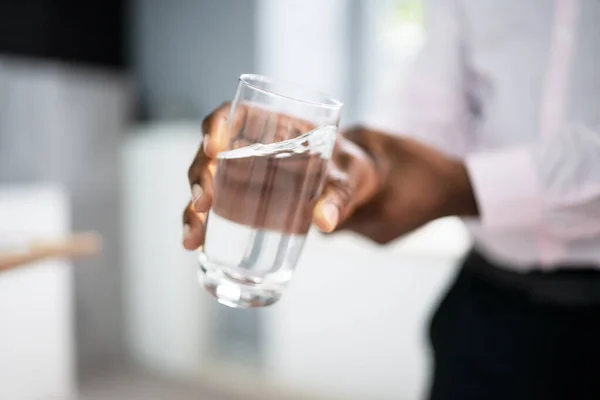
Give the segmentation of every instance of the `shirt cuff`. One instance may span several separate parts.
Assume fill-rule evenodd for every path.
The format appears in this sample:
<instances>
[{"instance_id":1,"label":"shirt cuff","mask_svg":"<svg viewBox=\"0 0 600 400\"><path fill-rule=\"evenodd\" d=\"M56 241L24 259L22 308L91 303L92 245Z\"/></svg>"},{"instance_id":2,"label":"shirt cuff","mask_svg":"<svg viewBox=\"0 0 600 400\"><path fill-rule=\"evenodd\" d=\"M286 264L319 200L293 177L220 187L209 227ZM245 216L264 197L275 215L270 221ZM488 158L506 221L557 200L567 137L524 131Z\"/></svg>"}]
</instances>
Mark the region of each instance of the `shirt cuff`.
<instances>
[{"instance_id":1,"label":"shirt cuff","mask_svg":"<svg viewBox=\"0 0 600 400\"><path fill-rule=\"evenodd\" d=\"M520 147L506 150L477 153L467 156L465 162L479 210L481 222L484 228L499 230L531 227L538 226L541 220L541 206L540 187L533 158L527 148Z\"/></svg>"}]
</instances>

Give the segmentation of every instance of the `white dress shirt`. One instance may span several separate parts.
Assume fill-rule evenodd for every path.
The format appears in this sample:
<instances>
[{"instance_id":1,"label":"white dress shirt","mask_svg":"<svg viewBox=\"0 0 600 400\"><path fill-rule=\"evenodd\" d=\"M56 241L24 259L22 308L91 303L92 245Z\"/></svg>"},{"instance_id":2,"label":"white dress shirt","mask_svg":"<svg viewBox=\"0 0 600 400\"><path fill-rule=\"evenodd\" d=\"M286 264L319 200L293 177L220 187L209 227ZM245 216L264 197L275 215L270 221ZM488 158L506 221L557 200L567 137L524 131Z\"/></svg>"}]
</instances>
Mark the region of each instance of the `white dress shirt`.
<instances>
[{"instance_id":1,"label":"white dress shirt","mask_svg":"<svg viewBox=\"0 0 600 400\"><path fill-rule=\"evenodd\" d=\"M537 266L548 270L560 265L600 264L600 0L431 0L426 3L428 35L424 48L399 86L393 86L379 101L368 123L388 131L407 134L465 161L480 210L480 219L465 220L478 246L489 258L525 271Z\"/></svg>"}]
</instances>

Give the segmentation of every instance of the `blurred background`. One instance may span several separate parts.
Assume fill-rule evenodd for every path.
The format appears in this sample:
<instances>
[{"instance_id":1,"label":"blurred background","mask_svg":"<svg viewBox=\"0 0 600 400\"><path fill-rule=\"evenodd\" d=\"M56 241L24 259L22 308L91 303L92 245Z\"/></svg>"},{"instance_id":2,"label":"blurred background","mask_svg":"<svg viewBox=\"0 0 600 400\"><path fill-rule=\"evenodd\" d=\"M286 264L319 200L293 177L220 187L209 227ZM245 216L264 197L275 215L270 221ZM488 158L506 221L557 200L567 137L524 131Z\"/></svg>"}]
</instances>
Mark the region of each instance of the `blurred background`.
<instances>
[{"instance_id":1,"label":"blurred background","mask_svg":"<svg viewBox=\"0 0 600 400\"><path fill-rule=\"evenodd\" d=\"M344 101L343 126L366 119L381 93L400 76L425 39L422 0L106 0L89 5L67 0L7 0L0 4L0 243L94 229L103 235L104 249L98 256L81 262L54 261L0 274L0 400L81 399L203 399L207 400L264 399L421 399L428 381L427 323L433 307L454 273L457 261L471 243L459 220L442 219L384 248L347 233L325 238L312 232L292 283L281 302L264 310L232 310L218 304L198 286L196 256L181 248L181 213L190 196L186 170L201 140L200 122L205 115L233 95L241 73L257 73L290 80L332 95Z\"/></svg>"}]
</instances>

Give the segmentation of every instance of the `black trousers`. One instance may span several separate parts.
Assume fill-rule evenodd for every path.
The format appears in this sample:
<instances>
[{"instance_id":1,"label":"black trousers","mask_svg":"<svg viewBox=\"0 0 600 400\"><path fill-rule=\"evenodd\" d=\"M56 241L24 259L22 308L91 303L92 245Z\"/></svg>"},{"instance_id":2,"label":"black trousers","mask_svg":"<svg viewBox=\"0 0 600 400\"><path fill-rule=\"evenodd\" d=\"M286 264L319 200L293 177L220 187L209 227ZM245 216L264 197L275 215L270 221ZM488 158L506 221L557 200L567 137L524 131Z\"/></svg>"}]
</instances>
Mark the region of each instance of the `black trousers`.
<instances>
[{"instance_id":1,"label":"black trousers","mask_svg":"<svg viewBox=\"0 0 600 400\"><path fill-rule=\"evenodd\" d=\"M487 279L476 271L486 260L475 252L467 257L459 274L433 316L430 326L430 338L434 359L434 365L429 400L600 400L600 304L568 305L537 300L525 291ZM591 279L598 279L599 274L591 273Z\"/></svg>"}]
</instances>

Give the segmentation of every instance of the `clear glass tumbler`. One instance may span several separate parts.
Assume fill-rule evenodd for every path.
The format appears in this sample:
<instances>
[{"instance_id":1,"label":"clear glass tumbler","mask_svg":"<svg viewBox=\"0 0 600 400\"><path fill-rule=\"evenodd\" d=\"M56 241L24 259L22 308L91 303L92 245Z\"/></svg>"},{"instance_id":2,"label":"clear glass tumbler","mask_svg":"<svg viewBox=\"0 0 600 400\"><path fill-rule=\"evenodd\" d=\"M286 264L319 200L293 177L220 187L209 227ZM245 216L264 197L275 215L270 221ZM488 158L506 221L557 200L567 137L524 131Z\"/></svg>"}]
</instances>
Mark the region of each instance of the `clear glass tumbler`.
<instances>
[{"instance_id":1,"label":"clear glass tumbler","mask_svg":"<svg viewBox=\"0 0 600 400\"><path fill-rule=\"evenodd\" d=\"M292 276L311 224L313 209L323 189L327 165L332 153L339 122L342 103L329 97L288 83L280 82L259 75L242 75L239 79L237 91L227 121L228 149L218 155L215 175L213 204L207 218L205 243L199 257L202 273L200 279L207 291L216 297L220 303L233 307L259 307L272 304L278 300Z\"/></svg>"}]
</instances>

